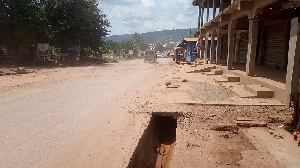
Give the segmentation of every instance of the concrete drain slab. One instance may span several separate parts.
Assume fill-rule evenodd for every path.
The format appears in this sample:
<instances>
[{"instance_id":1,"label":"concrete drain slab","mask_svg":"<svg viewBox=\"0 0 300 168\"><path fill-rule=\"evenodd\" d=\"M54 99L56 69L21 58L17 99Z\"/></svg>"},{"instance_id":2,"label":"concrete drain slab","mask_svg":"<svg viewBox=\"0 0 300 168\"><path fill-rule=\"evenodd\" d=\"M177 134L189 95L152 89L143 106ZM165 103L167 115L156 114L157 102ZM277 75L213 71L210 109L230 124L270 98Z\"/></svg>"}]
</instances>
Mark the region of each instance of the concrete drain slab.
<instances>
[{"instance_id":1,"label":"concrete drain slab","mask_svg":"<svg viewBox=\"0 0 300 168\"><path fill-rule=\"evenodd\" d=\"M245 85L245 89L250 92L256 95L256 97L261 98L272 98L274 95L273 91L274 93L274 91L266 87L264 87L260 85Z\"/></svg>"},{"instance_id":2,"label":"concrete drain slab","mask_svg":"<svg viewBox=\"0 0 300 168\"><path fill-rule=\"evenodd\" d=\"M222 76L226 79L227 79L228 82L240 82L240 77L236 75L232 74L223 74Z\"/></svg>"}]
</instances>

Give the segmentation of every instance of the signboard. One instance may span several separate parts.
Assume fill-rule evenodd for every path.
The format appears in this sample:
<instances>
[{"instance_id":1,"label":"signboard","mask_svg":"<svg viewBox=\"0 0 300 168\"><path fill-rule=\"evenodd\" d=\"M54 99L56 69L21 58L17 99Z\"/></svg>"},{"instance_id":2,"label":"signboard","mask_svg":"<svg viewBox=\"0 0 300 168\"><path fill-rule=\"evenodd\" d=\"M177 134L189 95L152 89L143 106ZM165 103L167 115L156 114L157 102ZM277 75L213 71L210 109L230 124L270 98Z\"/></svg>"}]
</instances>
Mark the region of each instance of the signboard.
<instances>
[{"instance_id":1,"label":"signboard","mask_svg":"<svg viewBox=\"0 0 300 168\"><path fill-rule=\"evenodd\" d=\"M38 43L37 46L37 55L40 56L48 56L49 54L49 43Z\"/></svg>"}]
</instances>

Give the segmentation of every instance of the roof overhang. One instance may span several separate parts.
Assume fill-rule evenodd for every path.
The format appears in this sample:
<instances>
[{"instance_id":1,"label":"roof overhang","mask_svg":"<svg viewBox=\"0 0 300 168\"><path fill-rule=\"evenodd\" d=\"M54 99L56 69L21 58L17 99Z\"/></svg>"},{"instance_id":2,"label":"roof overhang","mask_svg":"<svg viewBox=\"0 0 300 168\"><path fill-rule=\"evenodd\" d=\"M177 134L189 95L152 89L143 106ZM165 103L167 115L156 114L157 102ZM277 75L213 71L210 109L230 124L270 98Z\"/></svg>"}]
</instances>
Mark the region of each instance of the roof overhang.
<instances>
[{"instance_id":1,"label":"roof overhang","mask_svg":"<svg viewBox=\"0 0 300 168\"><path fill-rule=\"evenodd\" d=\"M183 38L182 42L184 43L185 42L197 42L198 40L198 38L196 37L192 38Z\"/></svg>"},{"instance_id":2,"label":"roof overhang","mask_svg":"<svg viewBox=\"0 0 300 168\"><path fill-rule=\"evenodd\" d=\"M198 6L207 7L207 0L193 0L192 5L194 6ZM214 5L212 0L208 1L209 8L213 8ZM215 1L215 6L218 7L220 6L220 1Z\"/></svg>"}]
</instances>

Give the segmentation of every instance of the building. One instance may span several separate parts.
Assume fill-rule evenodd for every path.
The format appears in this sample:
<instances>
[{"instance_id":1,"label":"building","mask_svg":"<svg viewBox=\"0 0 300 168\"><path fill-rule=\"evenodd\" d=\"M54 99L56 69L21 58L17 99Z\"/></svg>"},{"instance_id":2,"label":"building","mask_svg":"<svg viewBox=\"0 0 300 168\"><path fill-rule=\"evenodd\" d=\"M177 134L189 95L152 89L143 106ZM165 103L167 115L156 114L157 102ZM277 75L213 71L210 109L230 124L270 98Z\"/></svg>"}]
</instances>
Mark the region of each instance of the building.
<instances>
[{"instance_id":1,"label":"building","mask_svg":"<svg viewBox=\"0 0 300 168\"><path fill-rule=\"evenodd\" d=\"M211 62L221 66L229 73L239 73L235 70L240 70L241 82L255 82L274 90L274 97L288 105L295 100L295 94L297 93L299 82L299 74L300 40L299 32L300 28L299 24L300 8L300 4L299 0L193 0L192 5L199 7L198 24L199 29L194 35L198 40L198 51L200 59L208 59L208 53L216 53L215 60L211 57ZM215 40L215 36L217 43L213 42L208 51L208 38ZM206 13L206 18L203 17Z\"/></svg>"},{"instance_id":2,"label":"building","mask_svg":"<svg viewBox=\"0 0 300 168\"><path fill-rule=\"evenodd\" d=\"M196 43L198 39L199 38L185 38L182 40L183 41L181 42L186 44L186 61L195 61L196 59L197 51L196 47Z\"/></svg>"},{"instance_id":3,"label":"building","mask_svg":"<svg viewBox=\"0 0 300 168\"><path fill-rule=\"evenodd\" d=\"M187 47L186 43L181 43L177 45L175 49L175 55L173 60L178 63L182 61L186 61L185 56L186 58L185 54L185 50L186 52Z\"/></svg>"}]
</instances>

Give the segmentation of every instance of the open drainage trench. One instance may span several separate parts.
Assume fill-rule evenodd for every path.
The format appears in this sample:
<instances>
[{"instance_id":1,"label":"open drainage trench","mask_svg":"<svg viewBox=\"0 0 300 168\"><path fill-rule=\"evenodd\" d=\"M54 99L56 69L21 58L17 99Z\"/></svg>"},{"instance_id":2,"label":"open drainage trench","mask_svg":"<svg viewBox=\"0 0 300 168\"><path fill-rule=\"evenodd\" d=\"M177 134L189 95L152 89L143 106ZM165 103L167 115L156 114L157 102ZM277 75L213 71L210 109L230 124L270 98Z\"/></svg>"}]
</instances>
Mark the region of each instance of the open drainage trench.
<instances>
[{"instance_id":1,"label":"open drainage trench","mask_svg":"<svg viewBox=\"0 0 300 168\"><path fill-rule=\"evenodd\" d=\"M145 167L151 167L155 168L168 167L169 164L172 158L171 158L175 147L176 135L177 121L175 117L153 114L152 113L152 117L147 128L144 132L131 158L128 168Z\"/></svg>"}]
</instances>

